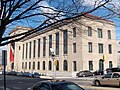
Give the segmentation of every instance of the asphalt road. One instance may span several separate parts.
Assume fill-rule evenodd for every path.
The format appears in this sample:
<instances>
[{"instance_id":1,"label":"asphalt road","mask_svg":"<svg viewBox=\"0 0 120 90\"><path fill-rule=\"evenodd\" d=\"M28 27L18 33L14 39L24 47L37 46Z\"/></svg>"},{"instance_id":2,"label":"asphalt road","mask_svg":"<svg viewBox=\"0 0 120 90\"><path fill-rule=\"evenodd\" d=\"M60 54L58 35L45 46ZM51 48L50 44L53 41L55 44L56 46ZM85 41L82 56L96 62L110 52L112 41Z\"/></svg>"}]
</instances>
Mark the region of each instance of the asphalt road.
<instances>
[{"instance_id":1,"label":"asphalt road","mask_svg":"<svg viewBox=\"0 0 120 90\"><path fill-rule=\"evenodd\" d=\"M26 77L12 76L7 76L6 80L7 84L6 82L7 89L5 90L26 90L31 87L36 83L43 80L49 80L47 79L43 78L45 79L39 78L30 78ZM90 80L86 79L88 80L78 78L74 79L76 78L64 78L64 80L67 80L76 82L78 84L86 90L120 90L120 88L116 87L101 86L99 87L93 86L92 81L93 80ZM4 78L3 80L3 75L0 75L0 90L3 90L4 82L3 84Z\"/></svg>"},{"instance_id":2,"label":"asphalt road","mask_svg":"<svg viewBox=\"0 0 120 90\"><path fill-rule=\"evenodd\" d=\"M25 77L13 76L6 76L6 90L28 90L26 89L31 87L36 83L43 80L47 80L48 79L34 78ZM4 82L4 80L3 75L0 75L0 90L3 90Z\"/></svg>"}]
</instances>

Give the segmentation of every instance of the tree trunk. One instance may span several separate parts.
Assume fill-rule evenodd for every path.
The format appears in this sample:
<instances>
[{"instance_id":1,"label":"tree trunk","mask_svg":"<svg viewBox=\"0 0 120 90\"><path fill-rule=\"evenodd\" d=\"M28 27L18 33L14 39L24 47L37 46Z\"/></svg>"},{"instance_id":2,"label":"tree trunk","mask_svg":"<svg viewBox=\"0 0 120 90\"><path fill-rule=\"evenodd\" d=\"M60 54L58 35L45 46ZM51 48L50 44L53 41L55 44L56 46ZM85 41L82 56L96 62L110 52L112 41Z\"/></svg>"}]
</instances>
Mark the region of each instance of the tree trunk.
<instances>
[{"instance_id":1,"label":"tree trunk","mask_svg":"<svg viewBox=\"0 0 120 90\"><path fill-rule=\"evenodd\" d=\"M5 26L0 26L0 38L2 38L5 31ZM0 40L0 45L2 41L3 40Z\"/></svg>"}]
</instances>

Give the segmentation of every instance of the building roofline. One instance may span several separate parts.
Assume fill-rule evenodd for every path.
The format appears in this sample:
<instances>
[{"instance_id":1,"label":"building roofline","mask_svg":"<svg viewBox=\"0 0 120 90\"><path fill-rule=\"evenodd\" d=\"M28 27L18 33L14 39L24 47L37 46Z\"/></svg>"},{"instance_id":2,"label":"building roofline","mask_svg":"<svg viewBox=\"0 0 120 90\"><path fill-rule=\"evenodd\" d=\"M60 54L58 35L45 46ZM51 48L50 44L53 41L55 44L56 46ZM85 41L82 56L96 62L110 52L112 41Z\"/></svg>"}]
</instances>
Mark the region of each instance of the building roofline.
<instances>
[{"instance_id":1,"label":"building roofline","mask_svg":"<svg viewBox=\"0 0 120 90\"><path fill-rule=\"evenodd\" d=\"M79 19L82 19L82 18L88 18L88 19L97 20L98 22L100 21L106 21L106 23L111 24L111 25L114 25L114 22L98 16L95 16L91 14L86 14L86 15L82 16L81 15L78 15L72 18L68 18L68 19L61 20L60 22L58 22L42 30L42 31L39 31L37 33L35 33L29 36L24 38L24 39L21 40L21 41L25 41L26 40L34 37L44 33L53 30L53 29L57 29L59 27L63 26L63 25L66 25L69 24L69 23ZM28 27L18 26L18 29L19 27L23 27L25 29L27 28L28 29ZM16 29L14 29L10 32L10 34L15 31ZM30 29L32 30L32 28L29 28ZM98 21L98 20L100 20Z\"/></svg>"}]
</instances>

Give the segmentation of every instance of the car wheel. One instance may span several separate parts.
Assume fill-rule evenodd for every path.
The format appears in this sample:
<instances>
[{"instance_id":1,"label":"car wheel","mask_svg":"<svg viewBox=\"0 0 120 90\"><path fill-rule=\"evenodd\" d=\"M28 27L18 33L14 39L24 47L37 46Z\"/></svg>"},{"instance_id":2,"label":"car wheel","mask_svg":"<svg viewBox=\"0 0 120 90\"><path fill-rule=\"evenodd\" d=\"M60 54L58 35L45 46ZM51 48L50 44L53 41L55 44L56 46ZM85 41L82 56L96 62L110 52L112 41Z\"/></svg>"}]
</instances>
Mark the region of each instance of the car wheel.
<instances>
[{"instance_id":1,"label":"car wheel","mask_svg":"<svg viewBox=\"0 0 120 90\"><path fill-rule=\"evenodd\" d=\"M95 81L95 84L96 86L100 86L100 82L99 81Z\"/></svg>"}]
</instances>

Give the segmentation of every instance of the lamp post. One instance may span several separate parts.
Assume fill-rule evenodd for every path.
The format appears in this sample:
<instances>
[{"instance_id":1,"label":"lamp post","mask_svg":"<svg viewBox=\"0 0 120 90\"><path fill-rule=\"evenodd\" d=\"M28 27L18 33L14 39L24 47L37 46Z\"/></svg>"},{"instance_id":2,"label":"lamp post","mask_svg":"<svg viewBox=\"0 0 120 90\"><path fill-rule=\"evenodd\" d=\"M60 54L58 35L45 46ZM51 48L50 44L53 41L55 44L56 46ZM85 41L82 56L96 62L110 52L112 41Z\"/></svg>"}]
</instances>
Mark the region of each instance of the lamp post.
<instances>
[{"instance_id":1,"label":"lamp post","mask_svg":"<svg viewBox=\"0 0 120 90\"><path fill-rule=\"evenodd\" d=\"M52 48L50 48L52 60L53 60L53 74L54 72L53 79L57 78L56 77L56 71L54 66L54 62L55 58L54 51Z\"/></svg>"}]
</instances>

